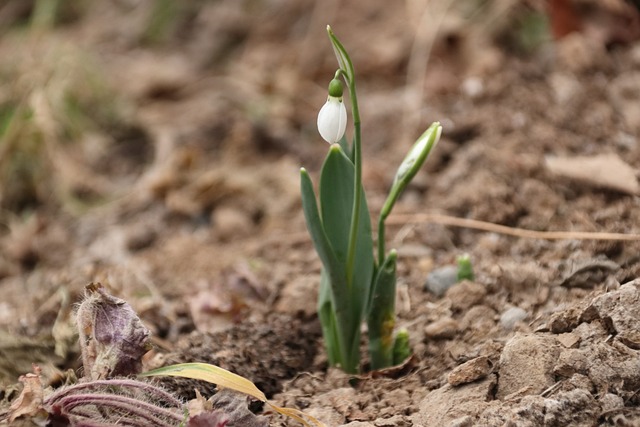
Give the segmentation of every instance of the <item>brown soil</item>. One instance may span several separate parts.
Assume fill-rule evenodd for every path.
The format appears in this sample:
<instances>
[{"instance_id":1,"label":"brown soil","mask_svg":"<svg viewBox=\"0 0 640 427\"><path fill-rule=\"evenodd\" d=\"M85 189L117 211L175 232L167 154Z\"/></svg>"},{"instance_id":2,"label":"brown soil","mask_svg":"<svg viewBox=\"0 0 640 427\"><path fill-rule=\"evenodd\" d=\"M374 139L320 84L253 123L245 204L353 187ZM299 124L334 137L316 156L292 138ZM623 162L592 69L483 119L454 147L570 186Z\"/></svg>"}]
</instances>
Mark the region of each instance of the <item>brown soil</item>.
<instances>
[{"instance_id":1,"label":"brown soil","mask_svg":"<svg viewBox=\"0 0 640 427\"><path fill-rule=\"evenodd\" d=\"M511 43L529 31L520 24L532 10L514 3L506 13L487 5L472 18L460 7L449 8L428 55L430 35L420 24L423 8L416 1L392 7L382 0L340 5L321 1L205 2L183 1L162 32L150 32L151 8L135 2L93 2L54 28L26 34L5 22L20 22L28 12L17 6L1 10L0 71L9 78L0 83L3 104L15 96L35 106L38 129L45 146L42 175L28 192L14 180L0 183L0 292L0 416L16 394L15 382L37 362L51 385L65 382L64 370L80 368L72 311L88 282L100 282L131 304L154 335L155 349L145 358L149 366L177 362L212 362L251 379L276 403L301 409L332 426L545 426L640 425L640 243L633 241L523 238L440 224L421 214L438 213L532 230L640 233L640 214L636 173L640 160L640 43L612 3L583 15L583 30L525 52ZM304 226L298 184L298 167L305 166L316 180L327 147L315 130L315 117L336 66L324 29L328 22L354 56L363 124L364 181L373 214L380 209L397 166L414 138L435 119L443 122L443 138L390 217L387 246L399 249L398 325L409 329L415 357L399 370L353 377L327 367L315 307L320 265ZM476 280L457 283L439 297L424 289L425 277L465 253L471 254ZM63 90L79 90L80 110L94 121L79 133L64 128L56 103ZM206 397L214 389L197 381L166 381L166 386L186 400L197 387ZM293 426L297 423L273 415L271 426ZM89 75L102 83L96 86L78 84Z\"/></svg>"}]
</instances>

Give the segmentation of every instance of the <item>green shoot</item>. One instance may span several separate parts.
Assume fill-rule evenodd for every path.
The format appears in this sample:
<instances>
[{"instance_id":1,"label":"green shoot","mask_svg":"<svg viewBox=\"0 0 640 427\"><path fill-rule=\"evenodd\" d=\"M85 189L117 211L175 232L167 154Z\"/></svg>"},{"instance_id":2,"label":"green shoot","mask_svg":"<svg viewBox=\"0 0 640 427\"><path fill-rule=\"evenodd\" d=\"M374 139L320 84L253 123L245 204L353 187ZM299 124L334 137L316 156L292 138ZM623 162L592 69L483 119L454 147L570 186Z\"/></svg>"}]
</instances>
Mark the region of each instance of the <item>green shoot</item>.
<instances>
[{"instance_id":1,"label":"green shoot","mask_svg":"<svg viewBox=\"0 0 640 427\"><path fill-rule=\"evenodd\" d=\"M380 214L378 225L378 257L374 258L374 242L369 211L362 182L362 150L360 121L353 64L346 50L328 26L327 32L337 58L339 67L329 85L329 96L318 116L318 128L322 137L331 144L320 174L319 193L317 199L310 176L305 169L301 169L301 188L303 209L309 232L323 266L320 283L318 309L330 365L340 367L348 373L357 373L360 369L360 343L362 322L367 321L370 359L372 369L381 369L398 363L410 355L409 339L407 331L398 332L394 337L395 320L396 265L397 255L395 250L385 253L385 221L400 195L416 174L440 138L441 126L436 122L418 139L398 169L388 197ZM344 135L346 127L346 109L342 98L343 86L341 78L349 92L353 125L353 141L350 145Z\"/></svg>"}]
</instances>

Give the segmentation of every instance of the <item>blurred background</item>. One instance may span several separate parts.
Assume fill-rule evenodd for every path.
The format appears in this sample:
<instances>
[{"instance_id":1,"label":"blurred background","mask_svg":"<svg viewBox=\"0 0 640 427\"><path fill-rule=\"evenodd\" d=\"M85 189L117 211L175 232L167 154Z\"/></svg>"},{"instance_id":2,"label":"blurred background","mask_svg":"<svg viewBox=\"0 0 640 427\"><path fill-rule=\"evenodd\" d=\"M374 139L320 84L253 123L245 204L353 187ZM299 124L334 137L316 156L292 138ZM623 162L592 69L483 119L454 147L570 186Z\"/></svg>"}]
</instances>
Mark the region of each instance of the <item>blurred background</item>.
<instances>
[{"instance_id":1,"label":"blurred background","mask_svg":"<svg viewBox=\"0 0 640 427\"><path fill-rule=\"evenodd\" d=\"M286 154L299 163L317 165L324 148L317 140L314 119L336 65L324 32L329 23L351 51L358 74L367 151L374 152L395 144L408 144L434 119L444 119L435 99L462 91L478 95L490 77L505 67L505 56L518 56L543 62L564 61L576 70L588 68L600 52L636 40L640 31L637 7L622 0L409 0L396 2L302 1L272 0L221 1L117 0L110 1L4 0L0 6L0 206L4 217L47 208L75 214L132 191L132 187L142 181L171 202L165 168L190 149L215 154L214 160L264 163L265 157L279 158ZM190 160L211 170L210 160L196 155ZM176 202L175 209L198 210Z\"/></svg>"}]
</instances>

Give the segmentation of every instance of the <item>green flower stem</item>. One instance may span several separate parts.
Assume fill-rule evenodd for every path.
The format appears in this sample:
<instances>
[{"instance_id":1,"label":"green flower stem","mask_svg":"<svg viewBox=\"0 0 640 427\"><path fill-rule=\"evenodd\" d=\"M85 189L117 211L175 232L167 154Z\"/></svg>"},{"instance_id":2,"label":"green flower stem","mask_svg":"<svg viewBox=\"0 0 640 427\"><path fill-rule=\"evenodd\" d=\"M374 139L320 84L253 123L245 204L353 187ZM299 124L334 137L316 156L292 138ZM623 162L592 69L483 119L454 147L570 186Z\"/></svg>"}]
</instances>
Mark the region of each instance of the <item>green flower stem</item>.
<instances>
[{"instance_id":1,"label":"green flower stem","mask_svg":"<svg viewBox=\"0 0 640 427\"><path fill-rule=\"evenodd\" d=\"M346 267L347 281L350 285L353 280L353 272L355 264L357 233L359 226L359 221L361 205L362 189L362 161L361 138L361 125L356 90L353 64L346 50L342 44L337 38L329 26L327 26L327 31L337 57L340 67L334 76L342 75L349 89L349 96L352 106L351 110L354 126L354 135L352 152L352 156L355 167L355 172L354 181L355 191L353 207L351 216L352 220L350 228Z\"/></svg>"},{"instance_id":2,"label":"green flower stem","mask_svg":"<svg viewBox=\"0 0 640 427\"><path fill-rule=\"evenodd\" d=\"M349 90L352 107L352 114L354 122L354 137L353 154L355 169L354 186L355 184L355 192L350 231L347 265L347 277L348 283L351 283L353 276L353 270L355 263L357 232L359 226L358 222L360 214L362 191L362 163L361 140L361 130L359 112L356 94L355 83L353 80L349 83Z\"/></svg>"},{"instance_id":3,"label":"green flower stem","mask_svg":"<svg viewBox=\"0 0 640 427\"><path fill-rule=\"evenodd\" d=\"M381 215L378 221L378 233L377 237L378 239L377 243L378 249L378 265L381 266L384 261L385 253L385 222L386 218Z\"/></svg>"}]
</instances>

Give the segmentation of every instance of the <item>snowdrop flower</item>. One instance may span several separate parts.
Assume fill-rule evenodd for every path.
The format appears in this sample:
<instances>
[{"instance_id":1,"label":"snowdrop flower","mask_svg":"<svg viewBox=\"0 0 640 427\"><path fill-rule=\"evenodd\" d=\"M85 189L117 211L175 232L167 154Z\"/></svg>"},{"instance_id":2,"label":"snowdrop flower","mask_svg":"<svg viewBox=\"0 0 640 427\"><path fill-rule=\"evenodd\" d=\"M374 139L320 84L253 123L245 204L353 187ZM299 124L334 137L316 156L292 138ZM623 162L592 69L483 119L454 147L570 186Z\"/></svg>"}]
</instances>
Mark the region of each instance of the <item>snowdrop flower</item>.
<instances>
[{"instance_id":1,"label":"snowdrop flower","mask_svg":"<svg viewBox=\"0 0 640 427\"><path fill-rule=\"evenodd\" d=\"M342 82L337 79L333 79L329 85L329 95L327 101L321 109L318 115L317 122L318 129L320 134L324 140L331 144L336 143L341 140L346 130L347 112L342 98L343 92Z\"/></svg>"}]
</instances>

